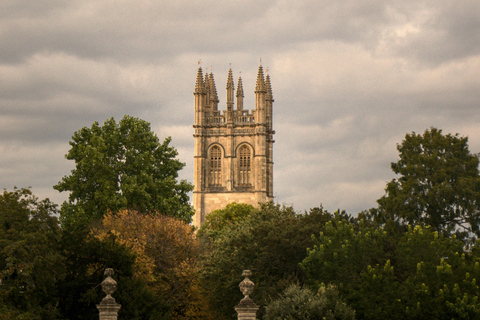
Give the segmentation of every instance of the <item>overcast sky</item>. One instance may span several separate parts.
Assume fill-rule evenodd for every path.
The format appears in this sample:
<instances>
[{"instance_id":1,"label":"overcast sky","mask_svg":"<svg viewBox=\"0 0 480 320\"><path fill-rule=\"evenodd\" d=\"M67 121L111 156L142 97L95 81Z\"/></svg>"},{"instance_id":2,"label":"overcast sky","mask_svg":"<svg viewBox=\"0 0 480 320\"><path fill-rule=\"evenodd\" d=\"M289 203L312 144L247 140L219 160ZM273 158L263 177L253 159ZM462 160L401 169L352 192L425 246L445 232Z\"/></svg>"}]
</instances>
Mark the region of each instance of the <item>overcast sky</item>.
<instances>
[{"instance_id":1,"label":"overcast sky","mask_svg":"<svg viewBox=\"0 0 480 320\"><path fill-rule=\"evenodd\" d=\"M399 157L395 146L411 131L420 133L432 126L442 129L444 133L458 133L469 138L470 151L480 153L480 5L479 1L365 0L230 1L74 0L63 1L1 0L0 6L0 188L30 187L37 196L61 203L68 196L51 188L74 167L74 162L64 159L74 132L97 121L101 123L112 116L118 121L126 114L147 120L161 140L170 135L185 166L180 177L193 183L193 153L194 87L199 58L203 69L214 73L221 109L225 109L225 86L230 63L236 81L241 71L245 93L245 109L253 109L255 77L261 59L263 67L268 68L272 83L274 101L274 191L276 202L291 205L299 211L320 205L330 211L340 208L352 214L375 206L378 198L383 195L386 182L395 177L389 165Z\"/></svg>"}]
</instances>

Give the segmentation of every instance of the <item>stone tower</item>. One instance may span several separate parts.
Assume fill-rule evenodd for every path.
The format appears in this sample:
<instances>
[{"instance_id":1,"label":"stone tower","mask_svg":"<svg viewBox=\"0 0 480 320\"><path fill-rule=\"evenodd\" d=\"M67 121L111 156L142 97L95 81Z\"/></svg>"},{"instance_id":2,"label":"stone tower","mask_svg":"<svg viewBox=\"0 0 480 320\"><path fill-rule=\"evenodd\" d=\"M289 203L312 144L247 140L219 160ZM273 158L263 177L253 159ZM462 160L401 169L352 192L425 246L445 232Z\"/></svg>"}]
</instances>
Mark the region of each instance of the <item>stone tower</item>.
<instances>
[{"instance_id":1,"label":"stone tower","mask_svg":"<svg viewBox=\"0 0 480 320\"><path fill-rule=\"evenodd\" d=\"M238 79L236 94L236 107L234 107L234 86L232 70L228 71L226 88L227 92L226 110L218 110L218 98L213 73L204 75L200 66L198 70L194 94L195 98L195 131L194 180L193 205L196 211L194 221L195 227L200 227L205 219L205 215L214 210L222 208L232 202L245 203L257 206L259 202L273 201L273 147L272 110L273 98L269 74L264 77L263 68L259 65L255 89L255 110L244 110L243 101L244 96L242 78Z\"/></svg>"}]
</instances>

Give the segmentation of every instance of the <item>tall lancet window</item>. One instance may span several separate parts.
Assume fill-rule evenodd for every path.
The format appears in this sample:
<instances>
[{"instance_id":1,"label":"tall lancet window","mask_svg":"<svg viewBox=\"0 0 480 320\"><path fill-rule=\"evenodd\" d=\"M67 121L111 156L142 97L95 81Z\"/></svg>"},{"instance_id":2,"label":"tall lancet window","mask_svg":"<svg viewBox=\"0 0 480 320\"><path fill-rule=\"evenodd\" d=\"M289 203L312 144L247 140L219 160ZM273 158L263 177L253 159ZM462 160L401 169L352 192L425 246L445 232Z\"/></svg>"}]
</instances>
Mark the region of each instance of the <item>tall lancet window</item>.
<instances>
[{"instance_id":1,"label":"tall lancet window","mask_svg":"<svg viewBox=\"0 0 480 320\"><path fill-rule=\"evenodd\" d=\"M210 149L209 166L209 185L212 186L220 186L221 184L221 169L222 156L220 148L217 146L215 146Z\"/></svg>"},{"instance_id":2,"label":"tall lancet window","mask_svg":"<svg viewBox=\"0 0 480 320\"><path fill-rule=\"evenodd\" d=\"M244 145L240 147L239 152L239 185L244 186L250 185L251 165L251 152L249 147L245 145Z\"/></svg>"}]
</instances>

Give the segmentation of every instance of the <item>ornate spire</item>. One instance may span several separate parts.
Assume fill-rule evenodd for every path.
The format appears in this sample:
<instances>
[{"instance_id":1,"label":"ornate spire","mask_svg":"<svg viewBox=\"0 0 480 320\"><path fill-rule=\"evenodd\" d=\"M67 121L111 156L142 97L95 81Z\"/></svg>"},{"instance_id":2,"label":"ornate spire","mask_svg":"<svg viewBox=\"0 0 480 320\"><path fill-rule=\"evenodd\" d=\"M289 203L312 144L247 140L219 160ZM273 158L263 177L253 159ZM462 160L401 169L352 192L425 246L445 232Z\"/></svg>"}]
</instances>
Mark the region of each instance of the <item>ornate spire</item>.
<instances>
[{"instance_id":1,"label":"ornate spire","mask_svg":"<svg viewBox=\"0 0 480 320\"><path fill-rule=\"evenodd\" d=\"M239 77L238 80L237 90L236 97L240 97L238 96L244 97L244 95L242 79L243 78Z\"/></svg>"},{"instance_id":2,"label":"ornate spire","mask_svg":"<svg viewBox=\"0 0 480 320\"><path fill-rule=\"evenodd\" d=\"M203 80L203 74L202 69L200 66L198 69L195 88L195 93L203 93L205 88L205 84Z\"/></svg>"},{"instance_id":3,"label":"ornate spire","mask_svg":"<svg viewBox=\"0 0 480 320\"><path fill-rule=\"evenodd\" d=\"M266 76L265 86L266 88L266 99L269 100L273 101L272 87L271 86L270 77L268 73Z\"/></svg>"},{"instance_id":4,"label":"ornate spire","mask_svg":"<svg viewBox=\"0 0 480 320\"><path fill-rule=\"evenodd\" d=\"M232 88L234 87L233 76L231 68L230 68L228 72L227 82L226 89Z\"/></svg>"},{"instance_id":5,"label":"ornate spire","mask_svg":"<svg viewBox=\"0 0 480 320\"><path fill-rule=\"evenodd\" d=\"M218 102L218 97L215 83L213 73L210 73L209 75L209 79L210 95L210 99L216 102Z\"/></svg>"},{"instance_id":6,"label":"ornate spire","mask_svg":"<svg viewBox=\"0 0 480 320\"><path fill-rule=\"evenodd\" d=\"M236 106L237 110L243 110L243 102L244 94L242 80L240 76L238 79L237 91L236 96L237 100L237 104Z\"/></svg>"},{"instance_id":7,"label":"ornate spire","mask_svg":"<svg viewBox=\"0 0 480 320\"><path fill-rule=\"evenodd\" d=\"M233 110L234 100L234 87L233 76L231 68L230 68L228 72L227 82L226 86L227 92L227 111L231 111Z\"/></svg>"},{"instance_id":8,"label":"ornate spire","mask_svg":"<svg viewBox=\"0 0 480 320\"><path fill-rule=\"evenodd\" d=\"M255 92L264 92L265 90L265 81L264 79L263 68L261 64L258 69L256 84Z\"/></svg>"},{"instance_id":9,"label":"ornate spire","mask_svg":"<svg viewBox=\"0 0 480 320\"><path fill-rule=\"evenodd\" d=\"M210 93L210 83L208 73L205 73L204 81L205 85L206 92L209 93Z\"/></svg>"}]
</instances>

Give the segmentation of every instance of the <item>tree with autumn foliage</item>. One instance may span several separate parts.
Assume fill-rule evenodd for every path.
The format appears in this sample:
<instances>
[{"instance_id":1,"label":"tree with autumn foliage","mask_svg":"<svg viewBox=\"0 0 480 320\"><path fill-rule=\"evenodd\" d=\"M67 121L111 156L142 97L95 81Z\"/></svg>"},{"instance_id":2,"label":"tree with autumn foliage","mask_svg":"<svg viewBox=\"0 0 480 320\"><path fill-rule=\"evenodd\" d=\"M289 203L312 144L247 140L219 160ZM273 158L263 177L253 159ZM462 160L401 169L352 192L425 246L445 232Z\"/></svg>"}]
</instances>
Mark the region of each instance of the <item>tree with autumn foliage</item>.
<instances>
[{"instance_id":1,"label":"tree with autumn foliage","mask_svg":"<svg viewBox=\"0 0 480 320\"><path fill-rule=\"evenodd\" d=\"M102 221L102 226L93 230L93 234L101 241L113 235L118 243L124 245L132 251L136 257L134 269L134 276L145 281L150 289L166 303L170 309L169 317L173 319L209 319L208 305L201 294L196 274L197 270L197 262L199 254L199 247L192 227L183 221L167 216L161 215L143 214L133 210L122 210L116 213L109 212Z\"/></svg>"}]
</instances>

